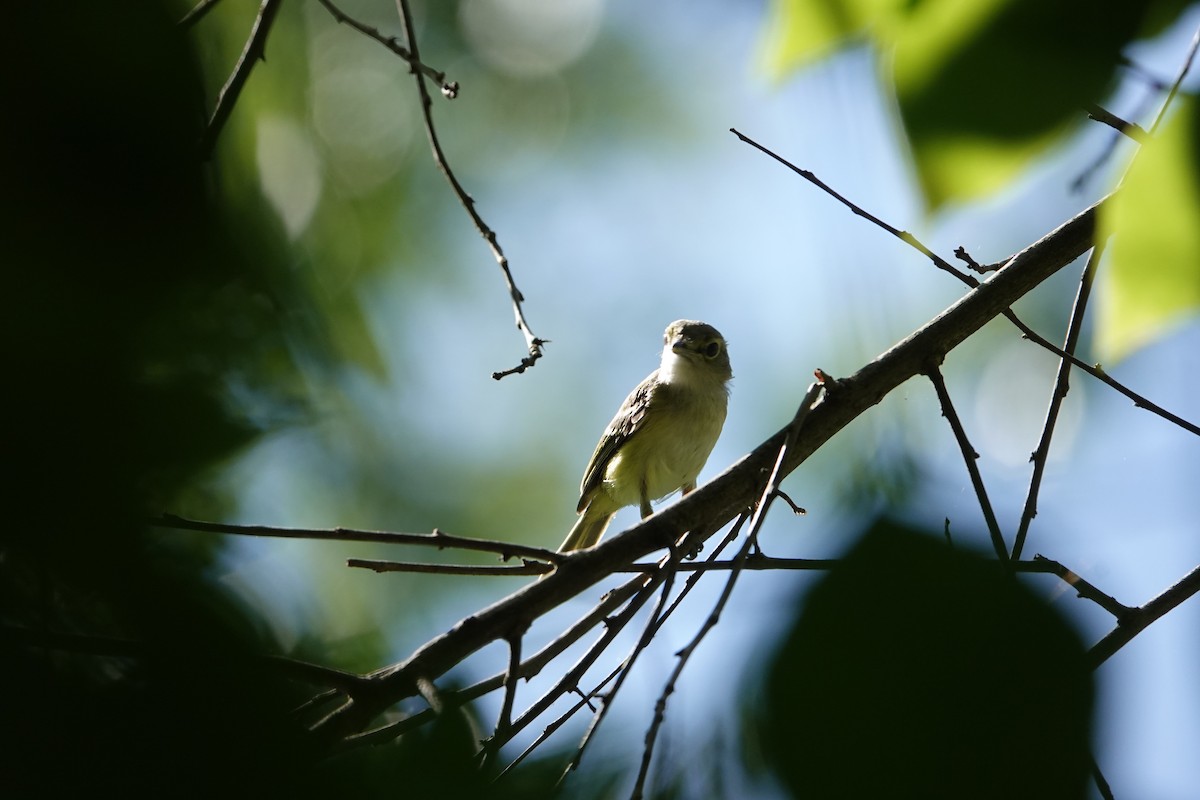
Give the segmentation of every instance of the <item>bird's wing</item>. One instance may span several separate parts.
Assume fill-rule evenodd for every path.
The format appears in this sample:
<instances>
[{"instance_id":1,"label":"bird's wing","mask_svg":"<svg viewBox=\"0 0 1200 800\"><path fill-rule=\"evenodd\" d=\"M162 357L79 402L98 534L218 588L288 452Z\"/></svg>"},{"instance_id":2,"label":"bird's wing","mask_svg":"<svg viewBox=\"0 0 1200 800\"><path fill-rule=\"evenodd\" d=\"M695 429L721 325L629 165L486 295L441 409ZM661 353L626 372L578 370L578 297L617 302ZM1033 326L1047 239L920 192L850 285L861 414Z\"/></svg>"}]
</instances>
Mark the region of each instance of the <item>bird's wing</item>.
<instances>
[{"instance_id":1,"label":"bird's wing","mask_svg":"<svg viewBox=\"0 0 1200 800\"><path fill-rule=\"evenodd\" d=\"M582 512L590 502L592 495L603 481L608 464L628 439L641 428L652 401L653 390L657 382L658 370L655 370L630 393L608 426L597 446L585 470L577 512Z\"/></svg>"}]
</instances>

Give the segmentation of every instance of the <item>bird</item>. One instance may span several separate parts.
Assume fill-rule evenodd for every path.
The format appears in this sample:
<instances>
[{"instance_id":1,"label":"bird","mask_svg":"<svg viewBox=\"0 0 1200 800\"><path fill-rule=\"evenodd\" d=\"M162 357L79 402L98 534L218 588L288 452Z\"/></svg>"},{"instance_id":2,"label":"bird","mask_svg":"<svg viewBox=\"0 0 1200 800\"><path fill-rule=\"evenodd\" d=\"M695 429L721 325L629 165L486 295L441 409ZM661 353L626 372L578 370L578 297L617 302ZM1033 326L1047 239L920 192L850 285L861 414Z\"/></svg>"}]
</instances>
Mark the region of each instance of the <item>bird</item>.
<instances>
[{"instance_id":1,"label":"bird","mask_svg":"<svg viewBox=\"0 0 1200 800\"><path fill-rule=\"evenodd\" d=\"M696 487L696 481L721 432L726 416L732 371L725 338L714 327L703 322L685 319L672 322L665 330L660 365L629 394L600 439L584 472L577 509L579 517L557 551L563 553L593 546L599 541L614 514L624 506L638 505L643 519L652 513L651 503L681 489L684 496Z\"/></svg>"}]
</instances>

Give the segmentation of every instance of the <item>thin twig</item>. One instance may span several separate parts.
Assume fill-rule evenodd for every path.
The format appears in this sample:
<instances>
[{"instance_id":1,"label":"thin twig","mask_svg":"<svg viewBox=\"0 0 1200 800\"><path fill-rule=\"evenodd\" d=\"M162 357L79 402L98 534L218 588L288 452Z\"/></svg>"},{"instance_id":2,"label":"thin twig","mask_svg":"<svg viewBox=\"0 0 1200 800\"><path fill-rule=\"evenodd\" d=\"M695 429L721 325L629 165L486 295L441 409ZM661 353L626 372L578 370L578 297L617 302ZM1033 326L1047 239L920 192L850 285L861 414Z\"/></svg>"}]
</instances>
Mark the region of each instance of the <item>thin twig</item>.
<instances>
[{"instance_id":1,"label":"thin twig","mask_svg":"<svg viewBox=\"0 0 1200 800\"><path fill-rule=\"evenodd\" d=\"M606 593L598 604L569 628L520 665L517 676L527 680L540 673L543 668L629 600L644 585L641 577L630 580L621 586ZM373 745L394 739L434 719L433 713L420 712L407 718L346 738L347 746ZM459 691L443 695L446 702L460 706L502 687L509 673L505 670Z\"/></svg>"},{"instance_id":2,"label":"thin twig","mask_svg":"<svg viewBox=\"0 0 1200 800\"><path fill-rule=\"evenodd\" d=\"M497 775L496 780L499 780L513 770L555 733L578 712L585 707L591 707L592 698L620 674L621 668L617 667L610 672L589 694L580 693L580 699L557 718L547 725L531 744Z\"/></svg>"},{"instance_id":3,"label":"thin twig","mask_svg":"<svg viewBox=\"0 0 1200 800\"><path fill-rule=\"evenodd\" d=\"M737 538L741 528L748 518L748 514L744 514L737 519L726 535L704 562L687 564L681 563L675 568L677 572L692 569L692 573L685 583L683 588L666 611L662 614L658 624L660 628L673 614L703 576L708 570L691 568L702 567L718 563L728 564L732 567L733 561L717 562L717 558L724 549Z\"/></svg>"},{"instance_id":4,"label":"thin twig","mask_svg":"<svg viewBox=\"0 0 1200 800\"><path fill-rule=\"evenodd\" d=\"M536 336L526 321L522 305L524 297L516 285L507 258L499 244L496 233L486 224L476 209L474 199L466 192L449 165L435 128L432 115L432 103L423 79L418 72L416 78L425 130L433 153L433 158L480 234L488 245L503 274L508 289L517 327L524 337L528 353L517 366L491 374L494 379L499 380L508 375L522 373L543 356L543 346L549 342ZM409 50L414 59L420 60L418 45L407 0L396 0Z\"/></svg>"},{"instance_id":5,"label":"thin twig","mask_svg":"<svg viewBox=\"0 0 1200 800\"><path fill-rule=\"evenodd\" d=\"M582 699L543 730L542 734L505 768L499 778L513 769L576 713L589 703L603 688L616 679L625 667L624 662L615 668L589 692L581 693ZM692 589L703 573L696 572L690 577L681 591L667 609L653 618L653 629L650 635L657 635L658 631ZM731 528L730 532L708 557L709 562L715 560L726 545L736 537L746 517L742 516ZM631 608L623 612L616 625L609 623L610 632L614 635L622 629L637 609ZM606 637L609 641L597 642L588 655L588 667L606 649L612 637ZM551 691L538 702L544 711L556 697ZM680 553L687 553L688 541L683 541L678 549ZM643 565L649 570L659 570L661 564ZM531 720L538 715L532 709L526 715ZM675 569L694 566L676 562ZM578 677L583 677L580 671Z\"/></svg>"},{"instance_id":6,"label":"thin twig","mask_svg":"<svg viewBox=\"0 0 1200 800\"><path fill-rule=\"evenodd\" d=\"M780 494L780 483L785 475L783 465L789 451L794 445L804 424L825 388L822 382L815 382L808 387L792 419L786 429L784 440L780 447L765 488L751 516L748 538L756 543L758 532L774 498ZM740 560L744 563L745 557Z\"/></svg>"},{"instance_id":7,"label":"thin twig","mask_svg":"<svg viewBox=\"0 0 1200 800\"><path fill-rule=\"evenodd\" d=\"M512 725L512 712L515 700L517 685L521 675L521 655L523 632L512 632L508 638L509 650L509 661L504 680L504 696L493 736L483 747L484 763L488 763L499 750L499 745L495 743L508 732Z\"/></svg>"},{"instance_id":8,"label":"thin twig","mask_svg":"<svg viewBox=\"0 0 1200 800\"><path fill-rule=\"evenodd\" d=\"M617 695L627 679L640 655L646 650L655 636L673 586L676 572L674 568L682 557L682 551L677 548L672 548L668 555L664 557L660 573L663 577L662 586L657 603L648 618L641 634L628 655L622 662L620 671L611 690L603 697L574 754L560 775L559 784L563 782L569 773L578 768L587 747L608 715Z\"/></svg>"},{"instance_id":9,"label":"thin twig","mask_svg":"<svg viewBox=\"0 0 1200 800\"><path fill-rule=\"evenodd\" d=\"M980 507L988 527L993 546L1001 563L1007 565L1009 561L1008 551L989 499L977 464L978 454L971 445L950 397L940 370L937 366L931 364L926 373L934 387L938 397L943 415L950 425L960 449L978 499Z\"/></svg>"},{"instance_id":10,"label":"thin twig","mask_svg":"<svg viewBox=\"0 0 1200 800\"><path fill-rule=\"evenodd\" d=\"M1049 455L1050 446L1060 410L1069 390L1071 362L1063 357L1060 361L1053 391L1039 442L1031 457L1033 467L1029 487L1012 551L1012 559L1016 560L1020 558L1030 525L1037 514L1037 502L1041 483ZM1106 242L1101 241L1094 247L1082 273L1063 346L1064 353L1074 354L1081 334L1084 317L1097 267L1103 255Z\"/></svg>"},{"instance_id":11,"label":"thin twig","mask_svg":"<svg viewBox=\"0 0 1200 800\"><path fill-rule=\"evenodd\" d=\"M599 657L645 604L665 578L665 573L659 572L651 576L633 598L619 614L607 620L605 631L562 677L515 721L505 737L496 737L505 740L510 739L535 720L561 697L572 690L578 691L578 683ZM577 705L560 719L557 725L553 726L555 730L579 709L588 704L598 691L618 674L622 667L618 666L599 686L583 696L583 703ZM550 734L545 732L501 772L500 777L512 770ZM498 741L499 746L505 741Z\"/></svg>"},{"instance_id":12,"label":"thin twig","mask_svg":"<svg viewBox=\"0 0 1200 800\"><path fill-rule=\"evenodd\" d=\"M1118 132L1139 143L1144 143L1150 139L1148 132L1135 123L1130 122L1110 112L1097 104L1087 104L1086 109L1089 118L1107 125Z\"/></svg>"},{"instance_id":13,"label":"thin twig","mask_svg":"<svg viewBox=\"0 0 1200 800\"><path fill-rule=\"evenodd\" d=\"M987 265L980 265L969 253L964 246L960 246L954 249L954 256L962 261L975 272L980 274L984 274L998 270L1004 264L1000 263Z\"/></svg>"},{"instance_id":14,"label":"thin twig","mask_svg":"<svg viewBox=\"0 0 1200 800\"><path fill-rule=\"evenodd\" d=\"M518 621L533 621L624 566L676 542L683 531L689 531L687 550L695 550L693 534L736 518L762 495L762 475L769 471L787 434L786 428L766 440L710 482L596 546L563 556L556 572L471 615L470 620L428 640L402 660L370 675L370 688L310 727L329 749L362 730L383 711L412 694L416 675L441 676L477 651L506 635ZM835 435L903 383L924 371L931 357L950 352L997 315L1092 246L1098 205L1090 207L1015 255L988 283L965 295L933 319L850 376L827 385L827 398L813 409L795 446L789 449L782 473L790 473Z\"/></svg>"},{"instance_id":15,"label":"thin twig","mask_svg":"<svg viewBox=\"0 0 1200 800\"><path fill-rule=\"evenodd\" d=\"M643 754L634 788L630 796L632 800L639 800L643 797L645 781L648 775L658 734L665 719L667 700L674 692L678 681L689 660L703 639L717 624L741 572L737 565L744 562L755 545L754 539L748 535L734 559L735 566L730 572L722 592L710 613L689 643L681 650L676 653L676 662L656 701L654 716L644 738Z\"/></svg>"},{"instance_id":16,"label":"thin twig","mask_svg":"<svg viewBox=\"0 0 1200 800\"><path fill-rule=\"evenodd\" d=\"M730 129L739 139L764 153L823 190L852 210L855 214L874 223L923 254L938 268L953 275L969 287L976 288L982 285L978 279L955 268L910 234L899 230L860 208L840 195L818 179L812 173L793 164L735 129ZM1199 436L1200 427L1166 410L1107 375L1104 371L1063 352L1020 320L1009 307L999 312L1008 320L1030 341L1062 358L1068 358L1076 366L1133 400L1135 406L1155 414ZM991 266L980 271L993 271ZM1092 208L1105 203L1106 198ZM1011 257L1004 264L1011 263Z\"/></svg>"},{"instance_id":17,"label":"thin twig","mask_svg":"<svg viewBox=\"0 0 1200 800\"><path fill-rule=\"evenodd\" d=\"M631 800L641 800L649 771L658 734L665 719L667 700L672 693L688 661L706 635L716 626L747 560L757 549L757 537L773 499L780 495L779 486L783 476L782 471L788 450L794 445L803 426L824 387L821 383L813 383L809 387L788 427L778 455L759 500L750 518L750 528L745 541L733 560L727 581L711 612L688 644L676 654L677 661L656 702L654 716L644 739L643 755L635 785L631 794Z\"/></svg>"},{"instance_id":18,"label":"thin twig","mask_svg":"<svg viewBox=\"0 0 1200 800\"><path fill-rule=\"evenodd\" d=\"M515 543L455 536L436 529L427 534L374 531L344 528L316 529L283 528L258 525L239 525L193 520L170 514L164 514L149 521L151 525L162 528L265 537L306 539L349 542L365 542L433 547L440 549L459 549L495 553L505 560L516 558L539 560L554 563L560 562L565 556L549 550Z\"/></svg>"},{"instance_id":19,"label":"thin twig","mask_svg":"<svg viewBox=\"0 0 1200 800\"><path fill-rule=\"evenodd\" d=\"M283 0L263 0L253 26L238 61L218 96L217 102L199 144L200 155L205 159L211 156L216 140L228 119L255 64L260 60L265 60L265 46L271 27Z\"/></svg>"},{"instance_id":20,"label":"thin twig","mask_svg":"<svg viewBox=\"0 0 1200 800\"><path fill-rule=\"evenodd\" d=\"M435 69L421 61L395 37L384 36L378 29L361 22L347 14L330 0L318 0L330 13L339 24L345 24L382 45L407 62L413 70L427 77L437 85L442 95L448 99L455 99L460 87L456 81L448 81L444 72Z\"/></svg>"},{"instance_id":21,"label":"thin twig","mask_svg":"<svg viewBox=\"0 0 1200 800\"><path fill-rule=\"evenodd\" d=\"M1038 334L1018 319L1009 310L1002 314L1017 326L1025 338L1063 359L1067 360L1076 367L1109 386L1132 401L1135 407L1148 411L1195 435L1200 436L1200 426L1185 419L1161 407L1117 381L1107 374L1099 364L1092 365L1061 349Z\"/></svg>"},{"instance_id":22,"label":"thin twig","mask_svg":"<svg viewBox=\"0 0 1200 800\"><path fill-rule=\"evenodd\" d=\"M743 142L753 147L786 167L814 185L848 208L853 213L871 222L925 255L939 268L970 284L973 279L931 251L912 234L894 227L846 198L816 177L813 172L799 167L734 128L729 128L731 132Z\"/></svg>"},{"instance_id":23,"label":"thin twig","mask_svg":"<svg viewBox=\"0 0 1200 800\"><path fill-rule=\"evenodd\" d=\"M1176 78L1171 85L1169 92L1152 125L1149 132L1152 136L1156 133L1192 65L1200 47L1200 29L1199 27L1192 37L1188 53Z\"/></svg>"},{"instance_id":24,"label":"thin twig","mask_svg":"<svg viewBox=\"0 0 1200 800\"><path fill-rule=\"evenodd\" d=\"M180 27L187 28L195 24L215 6L219 0L201 0L177 23Z\"/></svg>"},{"instance_id":25,"label":"thin twig","mask_svg":"<svg viewBox=\"0 0 1200 800\"><path fill-rule=\"evenodd\" d=\"M1089 754L1090 766L1091 773L1098 792L1103 800L1116 800L1110 786L1100 770L1100 768L1093 755Z\"/></svg>"},{"instance_id":26,"label":"thin twig","mask_svg":"<svg viewBox=\"0 0 1200 800\"><path fill-rule=\"evenodd\" d=\"M1177 583L1141 607L1133 609L1115 628L1092 647L1087 654L1088 665L1094 670L1148 626L1200 591L1200 567L1199 565Z\"/></svg>"},{"instance_id":27,"label":"thin twig","mask_svg":"<svg viewBox=\"0 0 1200 800\"><path fill-rule=\"evenodd\" d=\"M378 573L393 572L463 576L509 577L546 574L554 569L544 562L527 560L521 565L478 565L444 564L351 558L347 560L347 567L368 569Z\"/></svg>"},{"instance_id":28,"label":"thin twig","mask_svg":"<svg viewBox=\"0 0 1200 800\"><path fill-rule=\"evenodd\" d=\"M1111 596L1102 591L1059 562L1045 557L1039 554L1031 561L1018 561L1014 559L1011 563L1015 571L1026 573L1045 573L1054 574L1076 591L1078 597L1092 601L1111 614L1120 624L1136 611L1135 609L1121 603Z\"/></svg>"}]
</instances>

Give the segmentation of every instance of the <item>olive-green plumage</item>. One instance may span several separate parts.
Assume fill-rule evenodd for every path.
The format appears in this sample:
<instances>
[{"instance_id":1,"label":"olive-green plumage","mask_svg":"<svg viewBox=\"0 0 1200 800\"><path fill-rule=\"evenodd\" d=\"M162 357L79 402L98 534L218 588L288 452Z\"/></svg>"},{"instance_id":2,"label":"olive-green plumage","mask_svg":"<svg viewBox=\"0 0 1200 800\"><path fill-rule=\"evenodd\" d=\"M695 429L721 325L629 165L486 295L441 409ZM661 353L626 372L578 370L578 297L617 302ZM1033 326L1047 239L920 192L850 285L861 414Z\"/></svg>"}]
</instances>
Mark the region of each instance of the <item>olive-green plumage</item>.
<instances>
[{"instance_id":1,"label":"olive-green plumage","mask_svg":"<svg viewBox=\"0 0 1200 800\"><path fill-rule=\"evenodd\" d=\"M608 426L585 470L577 511L581 515L559 548L560 552L590 547L599 541L616 510L629 505L639 505L643 518L653 512L649 503L682 488L684 495L695 488L696 480L720 434L726 414L729 380L733 377L725 341L716 328L701 322L680 319L666 328L660 366L633 390Z\"/></svg>"}]
</instances>

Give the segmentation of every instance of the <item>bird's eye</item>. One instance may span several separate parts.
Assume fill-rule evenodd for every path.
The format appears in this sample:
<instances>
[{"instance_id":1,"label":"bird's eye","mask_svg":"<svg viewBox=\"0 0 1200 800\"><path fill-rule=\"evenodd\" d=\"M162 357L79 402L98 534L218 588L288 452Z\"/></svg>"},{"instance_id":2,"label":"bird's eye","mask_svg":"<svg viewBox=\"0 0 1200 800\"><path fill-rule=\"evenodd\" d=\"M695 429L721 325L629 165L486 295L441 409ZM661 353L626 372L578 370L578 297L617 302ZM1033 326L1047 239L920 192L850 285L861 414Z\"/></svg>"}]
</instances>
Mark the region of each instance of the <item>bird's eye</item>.
<instances>
[{"instance_id":1,"label":"bird's eye","mask_svg":"<svg viewBox=\"0 0 1200 800\"><path fill-rule=\"evenodd\" d=\"M714 358L720 353L721 349L720 343L716 341L712 341L706 345L703 351L705 356L708 358Z\"/></svg>"}]
</instances>

